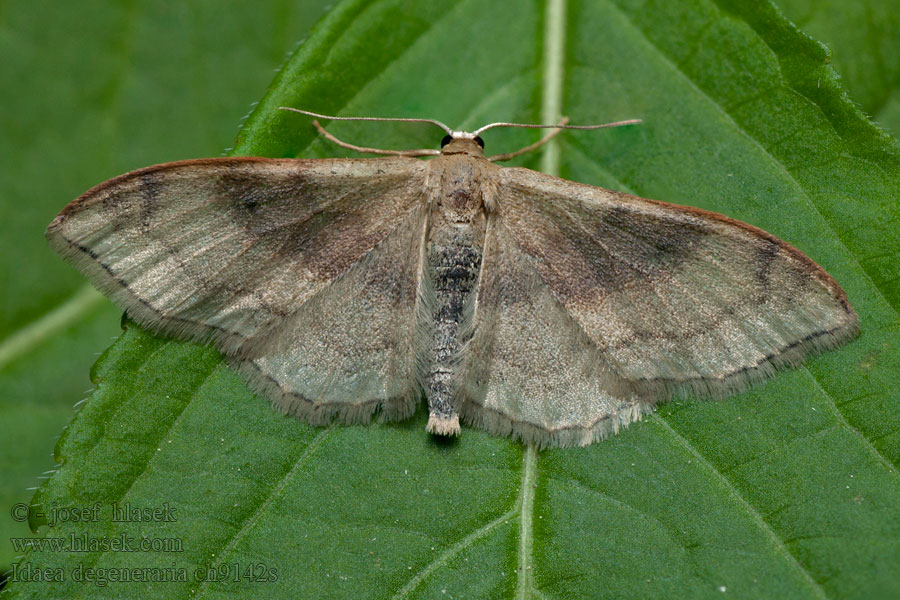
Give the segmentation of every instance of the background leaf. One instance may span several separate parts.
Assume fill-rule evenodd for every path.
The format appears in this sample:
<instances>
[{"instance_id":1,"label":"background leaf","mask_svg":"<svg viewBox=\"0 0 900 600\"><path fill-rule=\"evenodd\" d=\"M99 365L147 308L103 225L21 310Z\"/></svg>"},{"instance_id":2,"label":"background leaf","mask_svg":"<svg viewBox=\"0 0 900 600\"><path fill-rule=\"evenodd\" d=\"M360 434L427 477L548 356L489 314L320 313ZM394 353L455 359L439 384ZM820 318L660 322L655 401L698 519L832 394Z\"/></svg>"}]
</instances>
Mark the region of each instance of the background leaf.
<instances>
[{"instance_id":1,"label":"background leaf","mask_svg":"<svg viewBox=\"0 0 900 600\"><path fill-rule=\"evenodd\" d=\"M896 59L900 51L900 2L892 0L854 2L797 0L781 0L779 4L789 18L808 34L826 43L832 52L832 63L855 102L881 125L896 135L900 130L900 62Z\"/></svg>"},{"instance_id":2,"label":"background leaf","mask_svg":"<svg viewBox=\"0 0 900 600\"><path fill-rule=\"evenodd\" d=\"M48 248L41 232L66 203L98 182L131 169L166 160L215 155L231 144L236 127L278 68L323 10L324 1L292 6L273 0L250 3L217 0L185 3L87 1L72 3L29 1L0 3L0 303L0 422L5 425L0 441L0 572L6 571L16 554L7 539L30 534L28 526L9 517L9 506L30 500L37 476L55 466L50 449L72 414L72 405L84 398L91 385L87 371L103 349L120 333L120 312Z\"/></svg>"},{"instance_id":3,"label":"background leaf","mask_svg":"<svg viewBox=\"0 0 900 600\"><path fill-rule=\"evenodd\" d=\"M548 16L562 4L528 5L512 16L505 5L478 3L343 2L331 10L281 72L239 135L235 153L274 156L342 155L316 138L306 119L274 109L281 104L352 115L433 116L463 129L494 120L537 121L552 108L558 84L562 111L582 123L639 116L646 122L638 128L566 135L559 143L559 170L567 178L715 210L761 227L800 247L841 282L861 316L861 338L751 392L722 402L675 402L611 439L587 448L535 452L469 428L456 443L439 443L424 434L424 413L402 424L314 429L277 414L245 388L210 349L155 338L131 326L91 373L98 386L56 447L62 467L35 495L39 507L100 505L103 517L87 524L67 522L46 528L47 535L172 540L182 551L68 553L30 550L16 569L60 567L64 582L12 584L7 591L17 596L269 597L722 597L896 597L900 562L900 497L897 384L898 356L897 190L900 173L897 144L870 124L843 93L822 46L796 31L771 5L756 3L569 3L562 32ZM71 577L77 565L117 573L120 567L183 567L190 581L153 585L133 582L86 588ZM395 147L434 145L434 131L335 122L332 132L359 143ZM110 504L175 508L175 522L110 523ZM232 566L255 569L220 581L194 582L195 568ZM487 143L501 152L531 139L526 132L492 132ZM561 58L563 76L554 76L555 57Z\"/></svg>"}]
</instances>

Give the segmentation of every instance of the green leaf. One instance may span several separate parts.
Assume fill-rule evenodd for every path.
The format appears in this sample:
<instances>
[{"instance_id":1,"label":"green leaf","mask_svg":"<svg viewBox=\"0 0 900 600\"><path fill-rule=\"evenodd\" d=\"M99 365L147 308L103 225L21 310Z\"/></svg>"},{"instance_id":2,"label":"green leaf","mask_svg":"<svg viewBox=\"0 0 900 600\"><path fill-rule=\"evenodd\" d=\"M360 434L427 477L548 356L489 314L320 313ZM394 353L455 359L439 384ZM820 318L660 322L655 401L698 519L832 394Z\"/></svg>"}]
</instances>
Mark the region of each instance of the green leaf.
<instances>
[{"instance_id":1,"label":"green leaf","mask_svg":"<svg viewBox=\"0 0 900 600\"><path fill-rule=\"evenodd\" d=\"M900 3L895 0L868 0L861 2L843 2L839 0L780 0L786 16L794 21L803 31L828 45L834 66L853 99L880 124L895 134L900 133L900 62L896 59L900 51Z\"/></svg>"},{"instance_id":2,"label":"green leaf","mask_svg":"<svg viewBox=\"0 0 900 600\"><path fill-rule=\"evenodd\" d=\"M98 387L56 446L61 468L35 495L34 506L52 514L52 507L100 508L98 519L45 527L47 539L75 534L90 539L144 538L178 546L143 552L65 552L34 548L19 562L11 597L452 597L495 598L672 597L896 597L900 592L900 475L900 411L895 392L900 364L897 191L900 183L900 152L895 142L869 123L845 95L821 45L801 34L770 5L756 2L549 2L510 12L506 3L356 1L334 7L285 66L238 136L235 153L274 156L347 155L318 139L306 118L276 109L286 105L345 115L432 116L462 129L497 120L537 121L559 110L582 124L640 116L642 127L565 134L558 144L558 170L568 178L713 210L764 228L808 253L842 284L861 317L862 337L742 395L715 402L678 401L604 442L585 448L538 452L466 427L458 441L440 442L424 434L424 410L407 423L316 429L275 413L207 348L160 339L132 327L105 353L91 374ZM441 134L428 129L367 123L332 123L333 133L360 144L399 147L433 146ZM100 573L185 574L184 582L83 584L72 580L78 568ZM110 522L111 506L174 508L171 522ZM506 151L535 138L514 130L487 135L491 150ZM27 573L60 574L60 582L21 582ZM525 164L556 169L555 160L530 157ZM218 576L197 582L197 569ZM32 512L33 528L46 522Z\"/></svg>"}]
</instances>

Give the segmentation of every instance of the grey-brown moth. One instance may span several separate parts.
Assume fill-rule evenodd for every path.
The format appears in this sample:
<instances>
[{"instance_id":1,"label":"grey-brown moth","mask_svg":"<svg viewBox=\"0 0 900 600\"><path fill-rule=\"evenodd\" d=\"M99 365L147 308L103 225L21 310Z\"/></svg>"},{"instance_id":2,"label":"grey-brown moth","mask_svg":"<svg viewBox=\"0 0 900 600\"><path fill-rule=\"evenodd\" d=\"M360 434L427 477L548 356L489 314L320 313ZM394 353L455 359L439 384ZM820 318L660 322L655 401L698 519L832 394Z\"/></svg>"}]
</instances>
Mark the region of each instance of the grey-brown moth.
<instances>
[{"instance_id":1,"label":"grey-brown moth","mask_svg":"<svg viewBox=\"0 0 900 600\"><path fill-rule=\"evenodd\" d=\"M761 230L721 215L568 181L524 168L502 168L484 156L478 134L448 131L441 151L413 151L386 158L354 159L217 158L173 162L136 170L98 185L68 205L47 228L48 242L139 324L161 334L213 344L258 392L284 411L315 425L409 418L425 393L429 410L428 431L445 435L459 433L459 418L470 425L544 446L586 445L634 421L659 402L681 393L705 398L736 392L784 367L799 364L812 353L837 346L856 335L859 322L842 289L822 268L790 245Z\"/></svg>"}]
</instances>

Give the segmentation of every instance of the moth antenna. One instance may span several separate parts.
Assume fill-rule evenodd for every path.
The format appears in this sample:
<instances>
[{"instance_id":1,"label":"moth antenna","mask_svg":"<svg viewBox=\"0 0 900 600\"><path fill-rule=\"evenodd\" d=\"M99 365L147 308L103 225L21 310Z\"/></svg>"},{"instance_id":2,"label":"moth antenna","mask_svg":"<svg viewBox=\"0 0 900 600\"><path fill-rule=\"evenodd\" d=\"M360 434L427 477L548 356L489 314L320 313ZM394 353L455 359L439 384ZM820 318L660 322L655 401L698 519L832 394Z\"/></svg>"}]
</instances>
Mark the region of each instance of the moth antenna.
<instances>
[{"instance_id":1,"label":"moth antenna","mask_svg":"<svg viewBox=\"0 0 900 600\"><path fill-rule=\"evenodd\" d=\"M449 134L454 133L448 126L438 120L422 118L399 118L377 117L357 117L335 116L325 115L301 109L290 107L280 107L278 109L296 112L314 117L331 120L362 121L402 122L415 123L427 123L435 125L439 127Z\"/></svg>"},{"instance_id":2,"label":"moth antenna","mask_svg":"<svg viewBox=\"0 0 900 600\"><path fill-rule=\"evenodd\" d=\"M489 129L497 127L537 128L573 129L578 130L591 130L596 129L622 126L642 123L642 119L631 119L601 124L591 125L567 125L562 123L554 125L538 124L528 124L501 122L492 123L484 126L473 132L473 135L477 135Z\"/></svg>"},{"instance_id":3,"label":"moth antenna","mask_svg":"<svg viewBox=\"0 0 900 600\"><path fill-rule=\"evenodd\" d=\"M563 117L560 121L559 125L555 127L552 131L546 134L538 141L513 152L498 154L487 157L487 161L494 162L506 161L518 156L532 151L540 147L545 144L562 131L562 127L568 123L568 117Z\"/></svg>"},{"instance_id":4,"label":"moth antenna","mask_svg":"<svg viewBox=\"0 0 900 600\"><path fill-rule=\"evenodd\" d=\"M313 120L313 124L322 136L339 146L363 153L370 153L382 155L401 156L415 157L424 156L435 156L440 154L440 151L435 149L427 149L405 150L399 151L357 146L341 140L328 132L319 124L318 120Z\"/></svg>"}]
</instances>

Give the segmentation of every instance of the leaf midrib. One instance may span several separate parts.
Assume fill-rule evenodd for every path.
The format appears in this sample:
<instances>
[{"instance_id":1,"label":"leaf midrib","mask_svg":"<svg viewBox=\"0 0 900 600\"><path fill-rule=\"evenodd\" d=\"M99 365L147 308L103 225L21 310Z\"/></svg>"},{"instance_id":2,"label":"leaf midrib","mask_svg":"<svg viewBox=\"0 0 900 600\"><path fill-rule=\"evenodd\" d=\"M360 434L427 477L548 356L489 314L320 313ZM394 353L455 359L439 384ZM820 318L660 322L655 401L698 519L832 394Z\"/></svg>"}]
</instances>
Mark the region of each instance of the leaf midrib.
<instances>
[{"instance_id":1,"label":"leaf midrib","mask_svg":"<svg viewBox=\"0 0 900 600\"><path fill-rule=\"evenodd\" d=\"M541 69L541 119L544 124L555 123L561 117L565 62L566 24L567 7L566 0L548 0L544 15L544 44ZM519 506L519 541L518 546L516 599L524 600L535 595L534 578L532 570L534 492L537 476L537 464L539 453L531 443L524 449ZM552 138L543 148L541 159L541 171L558 177L560 170L559 141Z\"/></svg>"},{"instance_id":2,"label":"leaf midrib","mask_svg":"<svg viewBox=\"0 0 900 600\"><path fill-rule=\"evenodd\" d=\"M897 314L897 310L887 299L882 291L875 283L854 254L846 245L794 175L747 131L737 123L719 103L703 90L651 40L638 28L633 29L654 49L658 56L692 88L729 122L739 134L743 136L774 164L801 194L804 200L815 212L829 230L834 238L868 280L882 299ZM728 478L722 473L685 438L678 434L664 418L653 415L673 437L725 486L752 520L770 539L780 553L796 571L800 573L817 597L827 598L825 591L814 579L810 573L789 550L784 542L765 520L741 494ZM558 175L558 161L550 156L549 148L542 158L542 171L552 175ZM547 98L548 91L553 92L552 85L548 90L545 70L545 83L542 99L543 104L541 113L544 119L557 117L549 115L548 105L553 105L554 100ZM519 573L519 598L526 598L532 583L531 575ZM564 43L564 34L559 38L545 38L548 45ZM520 540L520 555L527 546L529 554L532 540ZM551 0L548 4L548 14L557 5L562 4L565 0ZM609 6L624 17L625 22L631 22L613 2ZM815 380L820 390L824 391L819 380L804 366L805 371ZM522 536L531 535L531 530L522 526L520 530ZM562 77L562 68L553 72ZM522 510L524 521L526 507L523 502ZM544 56L554 56L552 49ZM871 451L881 456L870 444ZM523 487L527 478L523 476ZM533 461L536 466L537 455ZM521 555L519 565L523 564ZM527 447L526 452L534 449Z\"/></svg>"}]
</instances>

